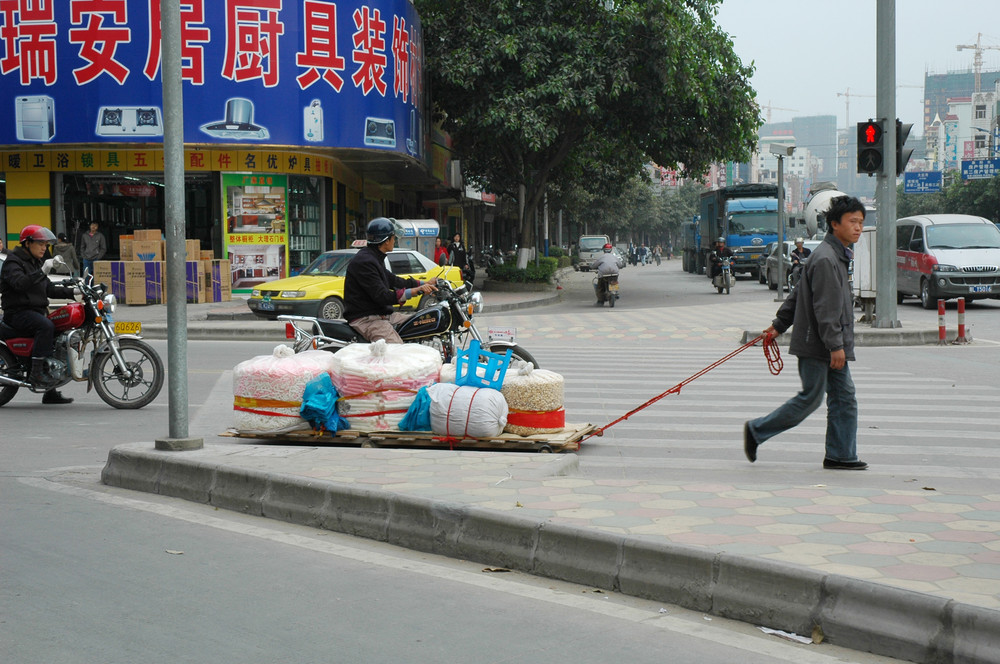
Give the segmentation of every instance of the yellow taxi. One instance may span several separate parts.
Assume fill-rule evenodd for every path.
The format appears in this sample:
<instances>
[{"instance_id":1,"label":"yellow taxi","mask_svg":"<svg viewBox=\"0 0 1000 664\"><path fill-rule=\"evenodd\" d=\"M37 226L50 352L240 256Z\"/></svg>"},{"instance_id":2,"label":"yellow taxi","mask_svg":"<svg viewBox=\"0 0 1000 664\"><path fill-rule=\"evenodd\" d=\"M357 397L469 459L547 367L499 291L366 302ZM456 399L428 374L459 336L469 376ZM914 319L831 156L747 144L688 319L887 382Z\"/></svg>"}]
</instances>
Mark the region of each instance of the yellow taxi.
<instances>
[{"instance_id":1,"label":"yellow taxi","mask_svg":"<svg viewBox=\"0 0 1000 664\"><path fill-rule=\"evenodd\" d=\"M344 287L347 265L359 249L341 249L323 253L297 276L263 283L253 289L248 305L252 312L259 317L273 320L279 315L294 315L313 316L326 319L338 319L344 316ZM438 266L430 259L416 251L399 249L391 251L386 258L386 267L397 276L426 280L437 277L448 280L457 288L463 284L460 268L452 266ZM418 308L422 304L420 295L403 302L402 307Z\"/></svg>"}]
</instances>

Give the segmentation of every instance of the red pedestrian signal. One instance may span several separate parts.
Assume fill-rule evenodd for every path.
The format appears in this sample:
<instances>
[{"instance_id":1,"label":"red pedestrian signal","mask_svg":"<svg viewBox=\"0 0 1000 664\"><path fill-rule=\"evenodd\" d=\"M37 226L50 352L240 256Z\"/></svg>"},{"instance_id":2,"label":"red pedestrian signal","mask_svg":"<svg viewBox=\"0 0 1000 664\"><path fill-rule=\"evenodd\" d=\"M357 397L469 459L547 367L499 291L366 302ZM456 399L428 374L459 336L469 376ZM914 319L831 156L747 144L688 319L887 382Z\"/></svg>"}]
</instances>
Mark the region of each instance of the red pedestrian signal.
<instances>
[{"instance_id":1,"label":"red pedestrian signal","mask_svg":"<svg viewBox=\"0 0 1000 664\"><path fill-rule=\"evenodd\" d=\"M857 123L857 169L859 173L865 173L872 175L882 172L884 163L883 146L883 122L870 119L866 122Z\"/></svg>"}]
</instances>

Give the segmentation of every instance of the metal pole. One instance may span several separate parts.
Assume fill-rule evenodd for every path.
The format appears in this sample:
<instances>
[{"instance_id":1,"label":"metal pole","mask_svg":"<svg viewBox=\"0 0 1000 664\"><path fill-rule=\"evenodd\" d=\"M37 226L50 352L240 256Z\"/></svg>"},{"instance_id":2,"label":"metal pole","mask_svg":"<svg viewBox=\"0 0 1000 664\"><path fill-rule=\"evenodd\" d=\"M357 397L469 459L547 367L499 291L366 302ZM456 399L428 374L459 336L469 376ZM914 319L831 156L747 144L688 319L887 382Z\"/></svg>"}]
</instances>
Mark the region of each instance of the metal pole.
<instances>
[{"instance_id":1,"label":"metal pole","mask_svg":"<svg viewBox=\"0 0 1000 664\"><path fill-rule=\"evenodd\" d=\"M202 438L189 438L187 366L185 218L183 110L181 56L180 0L160 0L162 44L161 73L164 119L164 177L167 291L169 426L169 438L155 440L155 449L168 450L198 449L203 446Z\"/></svg>"},{"instance_id":2,"label":"metal pole","mask_svg":"<svg viewBox=\"0 0 1000 664\"><path fill-rule=\"evenodd\" d=\"M783 155L777 155L778 165L778 194L777 203L778 209L777 260L777 277L778 285L777 294L775 301L782 301L784 297L785 269L784 262L784 241L785 213L784 194Z\"/></svg>"},{"instance_id":3,"label":"metal pole","mask_svg":"<svg viewBox=\"0 0 1000 664\"><path fill-rule=\"evenodd\" d=\"M895 45L895 0L878 0L876 23L877 30L876 115L883 120L883 170L877 176L876 203L878 223L876 234L876 293L874 328L897 328L902 326L897 319L896 284L896 162Z\"/></svg>"}]
</instances>

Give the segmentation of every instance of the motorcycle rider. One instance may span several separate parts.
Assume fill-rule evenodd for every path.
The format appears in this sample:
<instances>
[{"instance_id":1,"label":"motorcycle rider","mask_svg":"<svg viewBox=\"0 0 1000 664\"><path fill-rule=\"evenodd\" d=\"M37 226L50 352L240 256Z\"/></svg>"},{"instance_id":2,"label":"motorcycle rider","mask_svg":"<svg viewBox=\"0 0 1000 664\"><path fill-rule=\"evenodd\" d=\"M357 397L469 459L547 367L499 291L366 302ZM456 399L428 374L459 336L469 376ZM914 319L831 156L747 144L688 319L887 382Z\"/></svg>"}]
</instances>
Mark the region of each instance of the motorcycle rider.
<instances>
[{"instance_id":1,"label":"motorcycle rider","mask_svg":"<svg viewBox=\"0 0 1000 664\"><path fill-rule=\"evenodd\" d=\"M610 243L606 243L603 247L603 254L591 263L590 269L596 271L598 276L598 289L596 306L602 306L607 296L607 290L608 280L604 277L617 277L619 273L618 261L616 256L613 253L613 248Z\"/></svg>"},{"instance_id":2,"label":"motorcycle rider","mask_svg":"<svg viewBox=\"0 0 1000 664\"><path fill-rule=\"evenodd\" d=\"M715 247L709 256L710 268L709 278L713 280L717 276L721 274L722 270L722 258L727 257L732 258L733 254L732 250L725 246L725 240L722 236L715 240Z\"/></svg>"},{"instance_id":3,"label":"motorcycle rider","mask_svg":"<svg viewBox=\"0 0 1000 664\"><path fill-rule=\"evenodd\" d=\"M48 388L43 396L42 404L67 404L73 402L72 398L63 397L53 386L59 382L59 378L51 373L49 363L54 354L54 324L46 315L50 297L65 299L74 299L74 289L56 284L47 278L53 267L64 264L60 256L44 260L49 246L57 241L50 229L37 225L28 225L20 233L20 246L9 253L0 272L0 306L3 310L3 323L19 333L34 338L30 379L36 387Z\"/></svg>"},{"instance_id":4,"label":"motorcycle rider","mask_svg":"<svg viewBox=\"0 0 1000 664\"><path fill-rule=\"evenodd\" d=\"M345 317L352 328L370 342L382 339L389 343L404 343L393 326L407 319L408 315L394 310L393 306L404 302L415 295L437 291L436 278L424 282L411 278L402 278L389 271L385 266L386 255L393 250L397 236L402 236L402 229L395 220L379 216L368 223L366 231L367 246L359 250L347 267L345 278Z\"/></svg>"},{"instance_id":5,"label":"motorcycle rider","mask_svg":"<svg viewBox=\"0 0 1000 664\"><path fill-rule=\"evenodd\" d=\"M798 237L795 241L795 246L790 255L792 267L793 269L809 256L811 254L811 250L804 247L804 240Z\"/></svg>"}]
</instances>

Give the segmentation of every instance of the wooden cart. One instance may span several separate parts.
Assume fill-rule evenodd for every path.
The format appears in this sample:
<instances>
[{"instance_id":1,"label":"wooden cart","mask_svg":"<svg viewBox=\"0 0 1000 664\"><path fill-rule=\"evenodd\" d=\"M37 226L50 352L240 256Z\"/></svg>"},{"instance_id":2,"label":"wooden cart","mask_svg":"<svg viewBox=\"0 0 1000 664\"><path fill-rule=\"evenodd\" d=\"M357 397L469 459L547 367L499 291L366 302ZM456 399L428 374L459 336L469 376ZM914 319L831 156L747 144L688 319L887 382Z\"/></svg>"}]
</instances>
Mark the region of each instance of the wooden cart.
<instances>
[{"instance_id":1,"label":"wooden cart","mask_svg":"<svg viewBox=\"0 0 1000 664\"><path fill-rule=\"evenodd\" d=\"M463 438L459 440L449 440L429 432L341 430L335 433L314 431L306 429L278 434L241 432L230 428L222 436L307 445L340 445L370 448L443 448L447 449L534 452L550 453L555 452L573 452L579 449L581 440L598 428L591 424L567 424L560 432L523 436L505 433L489 438Z\"/></svg>"}]
</instances>

